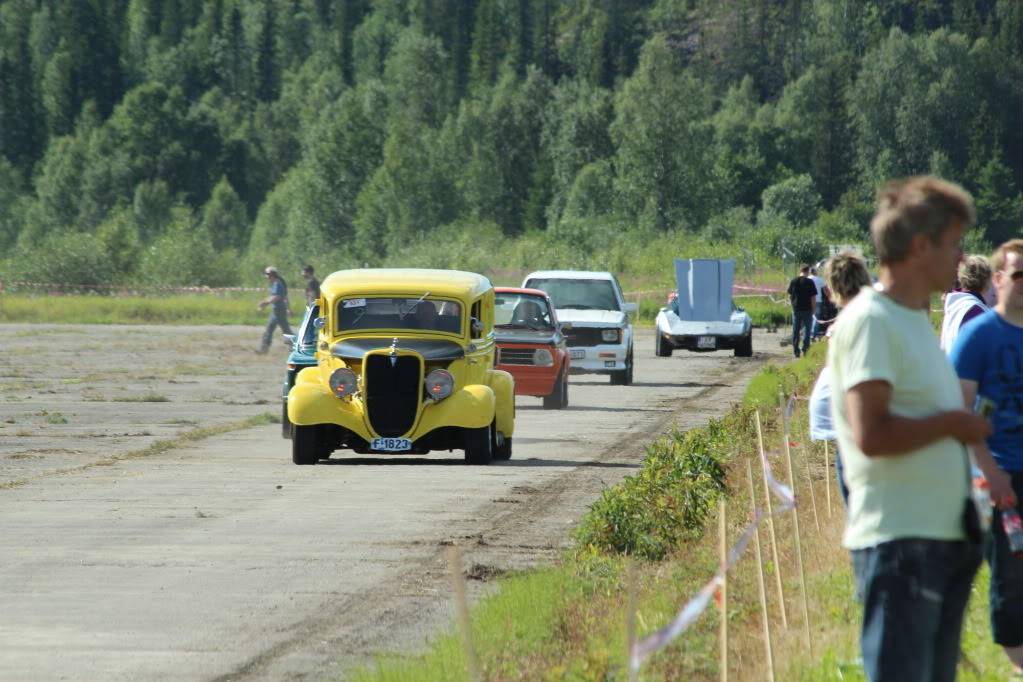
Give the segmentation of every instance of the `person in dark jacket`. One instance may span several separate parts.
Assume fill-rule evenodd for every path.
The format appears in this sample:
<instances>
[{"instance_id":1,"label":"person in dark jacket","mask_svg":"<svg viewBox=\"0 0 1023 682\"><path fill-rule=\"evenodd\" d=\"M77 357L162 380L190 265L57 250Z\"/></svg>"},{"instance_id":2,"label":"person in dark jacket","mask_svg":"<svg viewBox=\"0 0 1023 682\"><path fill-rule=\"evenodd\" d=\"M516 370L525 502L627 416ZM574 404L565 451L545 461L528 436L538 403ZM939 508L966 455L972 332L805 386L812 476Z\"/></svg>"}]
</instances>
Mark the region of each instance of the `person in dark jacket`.
<instances>
[{"instance_id":1,"label":"person in dark jacket","mask_svg":"<svg viewBox=\"0 0 1023 682\"><path fill-rule=\"evenodd\" d=\"M793 279L788 286L788 290L793 312L793 326L792 343L794 355L797 359L801 353L799 344L800 330L803 330L803 338L802 353L806 353L810 345L812 328L817 299L817 288L810 276L810 265L802 265L800 271L800 275Z\"/></svg>"}]
</instances>

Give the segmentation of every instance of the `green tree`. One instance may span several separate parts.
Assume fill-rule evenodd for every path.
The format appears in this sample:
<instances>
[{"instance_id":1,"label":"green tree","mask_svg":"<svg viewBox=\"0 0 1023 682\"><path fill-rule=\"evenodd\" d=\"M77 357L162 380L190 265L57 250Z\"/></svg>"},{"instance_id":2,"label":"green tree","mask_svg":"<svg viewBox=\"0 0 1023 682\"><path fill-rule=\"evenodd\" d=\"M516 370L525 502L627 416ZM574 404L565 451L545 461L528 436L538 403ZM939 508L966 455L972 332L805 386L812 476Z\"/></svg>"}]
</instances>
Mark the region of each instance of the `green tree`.
<instances>
[{"instance_id":1,"label":"green tree","mask_svg":"<svg viewBox=\"0 0 1023 682\"><path fill-rule=\"evenodd\" d=\"M248 219L245 206L226 177L222 177L215 187L209 200L202 209L200 226L210 236L214 249L221 251L230 248L238 249L246 244L248 235Z\"/></svg>"},{"instance_id":2,"label":"green tree","mask_svg":"<svg viewBox=\"0 0 1023 682\"><path fill-rule=\"evenodd\" d=\"M775 219L781 219L798 228L809 226L818 216L821 210L821 198L814 187L812 178L808 175L800 175L782 181L765 189L762 196L762 209L758 217L759 222L769 222Z\"/></svg>"},{"instance_id":3,"label":"green tree","mask_svg":"<svg viewBox=\"0 0 1023 682\"><path fill-rule=\"evenodd\" d=\"M580 79L564 79L552 91L552 101L545 114L541 142L550 167L549 182L552 196L546 213L548 224L555 224L560 218L568 193L578 172L584 167L598 160L610 158L615 153L609 130L614 114L613 96L610 91Z\"/></svg>"},{"instance_id":4,"label":"green tree","mask_svg":"<svg viewBox=\"0 0 1023 682\"><path fill-rule=\"evenodd\" d=\"M708 123L711 98L709 89L689 72L681 70L663 35L656 35L645 44L636 73L624 83L616 98L616 117L611 127L611 134L617 150L614 162L617 174L616 187L624 214L634 217L646 226L664 229L685 226L695 228L717 209L718 195L714 173L712 152L713 130Z\"/></svg>"},{"instance_id":5,"label":"green tree","mask_svg":"<svg viewBox=\"0 0 1023 682\"><path fill-rule=\"evenodd\" d=\"M1023 194L1020 193L1012 173L999 155L995 155L983 167L977 180L976 204L978 216L978 225L984 229L984 235L992 244L998 244L1012 238L1018 237L1023 223Z\"/></svg>"},{"instance_id":6,"label":"green tree","mask_svg":"<svg viewBox=\"0 0 1023 682\"><path fill-rule=\"evenodd\" d=\"M279 59L277 52L277 36L276 15L274 7L274 0L263 0L261 10L260 23L256 39L255 54L255 63L253 69L255 82L254 86L256 99L265 102L271 101L277 98L280 84Z\"/></svg>"}]
</instances>

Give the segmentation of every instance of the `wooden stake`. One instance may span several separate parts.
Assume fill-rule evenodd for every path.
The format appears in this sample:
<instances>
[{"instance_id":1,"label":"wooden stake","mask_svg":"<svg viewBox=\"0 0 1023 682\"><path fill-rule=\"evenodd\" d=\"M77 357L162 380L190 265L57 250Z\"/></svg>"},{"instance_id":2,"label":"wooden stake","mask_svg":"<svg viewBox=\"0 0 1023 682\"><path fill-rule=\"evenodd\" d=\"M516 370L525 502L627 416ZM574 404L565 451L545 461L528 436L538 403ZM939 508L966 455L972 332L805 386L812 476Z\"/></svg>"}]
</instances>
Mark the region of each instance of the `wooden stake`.
<instances>
[{"instance_id":1,"label":"wooden stake","mask_svg":"<svg viewBox=\"0 0 1023 682\"><path fill-rule=\"evenodd\" d=\"M806 586L801 547L801 538L798 513L798 505L792 509L796 546L796 556L802 594L802 600L804 615L804 624L807 648L812 657L812 645L810 637L810 633ZM794 496L795 490L791 451L789 444L789 436L788 421L785 412L784 396L780 394L784 429L783 440L787 466L788 480Z\"/></svg>"},{"instance_id":2,"label":"wooden stake","mask_svg":"<svg viewBox=\"0 0 1023 682\"><path fill-rule=\"evenodd\" d=\"M761 423L758 409L755 413L755 421L758 438L758 444L761 457L761 467L764 484L766 519L772 551L772 557L781 618L783 626L787 628L787 616L781 574L781 566L779 561L770 490L767 478L768 474L767 469L763 464L766 460Z\"/></svg>"},{"instance_id":3,"label":"wooden stake","mask_svg":"<svg viewBox=\"0 0 1023 682\"><path fill-rule=\"evenodd\" d=\"M461 550L456 546L451 545L448 552L450 575L455 602L457 618L462 635L463 647L468 675L470 682L481 682L482 678L473 645L470 619L464 581L461 568L462 564Z\"/></svg>"},{"instance_id":4,"label":"wooden stake","mask_svg":"<svg viewBox=\"0 0 1023 682\"><path fill-rule=\"evenodd\" d=\"M720 609L721 613L720 628L720 676L721 682L728 682L728 629L727 574L725 570L728 559L727 540L726 507L725 501L722 497L719 501L719 541L720 563L723 575L720 591Z\"/></svg>"},{"instance_id":5,"label":"wooden stake","mask_svg":"<svg viewBox=\"0 0 1023 682\"><path fill-rule=\"evenodd\" d=\"M821 530L815 498L815 494L812 477L809 459L809 451L805 446L803 450L810 493L815 524L818 534L820 534Z\"/></svg>"},{"instance_id":6,"label":"wooden stake","mask_svg":"<svg viewBox=\"0 0 1023 682\"><path fill-rule=\"evenodd\" d=\"M826 475L826 499L828 518L830 519L832 514L831 497L831 489L830 458L828 448L828 441L824 439L824 456Z\"/></svg>"},{"instance_id":7,"label":"wooden stake","mask_svg":"<svg viewBox=\"0 0 1023 682\"><path fill-rule=\"evenodd\" d=\"M636 642L637 584L635 563L627 557L626 564L627 604L627 654L626 658L629 671L628 682L636 682L639 672L632 669L632 656Z\"/></svg>"},{"instance_id":8,"label":"wooden stake","mask_svg":"<svg viewBox=\"0 0 1023 682\"><path fill-rule=\"evenodd\" d=\"M765 651L767 662L768 682L774 682L775 676L766 594L758 529L754 529L753 541L755 552L758 590L760 599ZM755 518L756 510L756 505L751 464L747 459L747 468L751 507Z\"/></svg>"}]
</instances>

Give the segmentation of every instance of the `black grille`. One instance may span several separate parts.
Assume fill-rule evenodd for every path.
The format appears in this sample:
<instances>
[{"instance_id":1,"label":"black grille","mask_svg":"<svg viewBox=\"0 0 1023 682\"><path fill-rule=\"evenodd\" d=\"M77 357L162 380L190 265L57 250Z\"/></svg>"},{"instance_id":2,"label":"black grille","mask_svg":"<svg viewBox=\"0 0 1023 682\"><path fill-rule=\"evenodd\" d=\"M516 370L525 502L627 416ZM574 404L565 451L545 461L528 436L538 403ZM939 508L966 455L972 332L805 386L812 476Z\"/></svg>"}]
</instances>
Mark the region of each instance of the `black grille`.
<instances>
[{"instance_id":1,"label":"black grille","mask_svg":"<svg viewBox=\"0 0 1023 682\"><path fill-rule=\"evenodd\" d=\"M599 328L574 328L566 333L568 347L590 347L609 343L604 341L601 336L603 329Z\"/></svg>"},{"instance_id":2,"label":"black grille","mask_svg":"<svg viewBox=\"0 0 1023 682\"><path fill-rule=\"evenodd\" d=\"M534 349L508 348L500 348L498 364L519 365L533 365Z\"/></svg>"},{"instance_id":3,"label":"black grille","mask_svg":"<svg viewBox=\"0 0 1023 682\"><path fill-rule=\"evenodd\" d=\"M392 358L388 355L372 355L367 357L365 371L365 390L366 408L371 426L375 432L384 437L395 437L402 436L410 430L415 421L423 389L420 380L420 361L417 356L397 356L392 367Z\"/></svg>"}]
</instances>

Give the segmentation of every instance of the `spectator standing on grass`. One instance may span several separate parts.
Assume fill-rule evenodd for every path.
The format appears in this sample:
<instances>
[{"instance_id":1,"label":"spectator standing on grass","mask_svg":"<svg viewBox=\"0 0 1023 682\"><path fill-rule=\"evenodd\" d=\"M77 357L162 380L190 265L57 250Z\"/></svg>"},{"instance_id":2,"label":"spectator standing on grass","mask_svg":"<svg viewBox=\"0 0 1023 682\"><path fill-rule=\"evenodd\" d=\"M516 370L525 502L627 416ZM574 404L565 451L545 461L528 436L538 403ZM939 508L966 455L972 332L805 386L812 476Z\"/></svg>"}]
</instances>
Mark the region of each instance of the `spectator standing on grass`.
<instances>
[{"instance_id":1,"label":"spectator standing on grass","mask_svg":"<svg viewBox=\"0 0 1023 682\"><path fill-rule=\"evenodd\" d=\"M264 275L268 281L269 296L260 302L258 307L261 311L269 305L271 309L266 328L262 337L261 345L256 352L260 354L268 353L275 327L280 326L282 333L288 334L292 333L288 320L289 312L286 283L280 276L276 268L268 265L264 270Z\"/></svg>"},{"instance_id":2,"label":"spectator standing on grass","mask_svg":"<svg viewBox=\"0 0 1023 682\"><path fill-rule=\"evenodd\" d=\"M975 461L987 481L994 510L989 541L984 550L990 569L989 607L994 641L1003 647L1017 675L1023 675L1023 558L1014 557L1009 548L1001 518L1002 510L1017 507L1023 494L1023 336L1023 239L1014 239L999 246L992 257L991 266L997 299L994 309L986 311L962 330L951 349L950 358L959 376L966 405L973 405L977 394L990 399L996 404L992 418L994 430L986 442L973 445Z\"/></svg>"},{"instance_id":3,"label":"spectator standing on grass","mask_svg":"<svg viewBox=\"0 0 1023 682\"><path fill-rule=\"evenodd\" d=\"M866 674L872 682L947 682L955 679L963 617L974 576L981 559L979 526L970 494L970 468L964 444L982 442L992 430L988 421L964 409L958 378L940 348L923 305L933 293L947 290L955 278L964 230L975 221L972 198L959 186L931 177L915 177L884 186L871 227L883 291L863 287L837 320L829 345L828 362L831 369L832 412L849 495L844 544L851 552L858 592L863 602L861 649Z\"/></svg>"},{"instance_id":4,"label":"spectator standing on grass","mask_svg":"<svg viewBox=\"0 0 1023 682\"><path fill-rule=\"evenodd\" d=\"M307 305L320 298L320 284L314 273L314 269L312 265L308 264L302 268L302 276L306 279L305 296Z\"/></svg>"},{"instance_id":5,"label":"spectator standing on grass","mask_svg":"<svg viewBox=\"0 0 1023 682\"><path fill-rule=\"evenodd\" d=\"M982 256L968 256L961 263L958 270L959 290L950 292L944 298L944 311L940 344L945 353L950 353L958 335L965 325L990 309L983 296L991 284L992 276L991 267L986 258Z\"/></svg>"},{"instance_id":6,"label":"spectator standing on grass","mask_svg":"<svg viewBox=\"0 0 1023 682\"><path fill-rule=\"evenodd\" d=\"M823 331L820 322L824 317L823 308L825 297L825 281L819 273L819 268L824 264L822 263L817 266L811 266L809 279L813 282L816 289L816 295L814 311L814 319L812 325L812 338L816 339L823 335Z\"/></svg>"},{"instance_id":7,"label":"spectator standing on grass","mask_svg":"<svg viewBox=\"0 0 1023 682\"><path fill-rule=\"evenodd\" d=\"M871 286L871 277L862 258L850 251L844 251L831 258L825 266L827 285L832 293L835 304L840 308L844 307L854 298L861 288ZM811 439L817 441L836 441L836 436L831 415L831 400L830 369L826 364L822 369L812 391L809 404L810 432ZM836 446L834 454L835 458L835 471L844 505L848 503L848 490L843 478L843 466L839 450Z\"/></svg>"},{"instance_id":8,"label":"spectator standing on grass","mask_svg":"<svg viewBox=\"0 0 1023 682\"><path fill-rule=\"evenodd\" d=\"M810 278L810 265L802 265L800 271L800 275L791 280L787 290L792 305L793 323L792 344L795 358L800 357L799 339L801 329L803 333L803 340L802 353L806 353L810 347L813 320L816 307L817 288Z\"/></svg>"}]
</instances>

